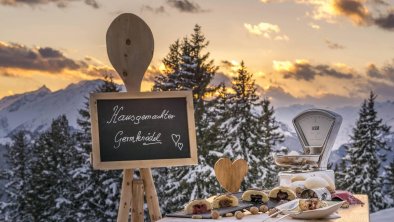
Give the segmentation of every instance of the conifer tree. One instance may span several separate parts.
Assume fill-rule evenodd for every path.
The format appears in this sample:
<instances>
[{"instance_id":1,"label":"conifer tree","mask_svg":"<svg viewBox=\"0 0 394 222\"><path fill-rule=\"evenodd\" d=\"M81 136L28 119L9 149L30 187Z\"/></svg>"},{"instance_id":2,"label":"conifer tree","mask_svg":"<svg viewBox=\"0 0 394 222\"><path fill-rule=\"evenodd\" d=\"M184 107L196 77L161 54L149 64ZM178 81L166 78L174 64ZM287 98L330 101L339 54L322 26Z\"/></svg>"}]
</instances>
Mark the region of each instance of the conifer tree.
<instances>
[{"instance_id":1,"label":"conifer tree","mask_svg":"<svg viewBox=\"0 0 394 222\"><path fill-rule=\"evenodd\" d=\"M170 46L170 52L163 60L166 70L164 74L159 76L155 79L154 91L191 90L193 94L196 128L196 132L199 158L199 165L195 166L166 168L156 169L153 174L154 174L158 195L163 206L161 212L167 212L176 210L191 199L200 198L209 195L218 188L212 186L216 181L213 175L213 166L205 163L214 161L207 160L208 156L201 155L207 152L207 148L204 143L204 136L207 132L208 128L207 121L205 121L206 103L205 96L213 92L215 88L208 86L215 74L217 67L213 65L213 60L209 60L209 53L203 53L208 44L202 32L200 26L196 25L193 33L190 37L186 37Z\"/></svg>"},{"instance_id":2,"label":"conifer tree","mask_svg":"<svg viewBox=\"0 0 394 222\"><path fill-rule=\"evenodd\" d=\"M91 127L89 107L89 104L87 100L84 108L79 110L80 117L78 118L77 122L81 129L75 136L77 139L77 145L76 145L80 158L76 168L71 171L78 187L76 189L79 191L75 193L75 202L79 209L78 220L83 221L115 221L117 216L118 205L120 193L120 184L121 172L113 170L108 171L96 170L93 169L90 159L90 153L92 152L91 135ZM106 76L103 82L94 92L119 92L120 88L113 81L112 77Z\"/></svg>"},{"instance_id":3,"label":"conifer tree","mask_svg":"<svg viewBox=\"0 0 394 222\"><path fill-rule=\"evenodd\" d=\"M5 207L1 210L4 217L3 220L8 221L28 221L32 220L28 212L29 203L26 201L26 197L28 189L29 174L30 175L28 166L30 159L28 158L31 151L30 148L30 142L27 137L25 131L19 131L14 135L12 137L12 145L6 145L6 154L4 155L8 168L4 173L6 178L8 182L5 186L5 190L7 202L0 204Z\"/></svg>"},{"instance_id":4,"label":"conifer tree","mask_svg":"<svg viewBox=\"0 0 394 222\"><path fill-rule=\"evenodd\" d=\"M394 161L393 161L389 164L390 165L386 167L385 171L386 173L385 182L387 193L387 194L391 200L390 207L393 207L394 205Z\"/></svg>"},{"instance_id":5,"label":"conifer tree","mask_svg":"<svg viewBox=\"0 0 394 222\"><path fill-rule=\"evenodd\" d=\"M31 204L30 210L34 221L68 221L75 218L72 200L73 200L71 187L73 186L73 179L69 172L72 166L70 166L71 160L75 157L74 146L74 140L70 133L68 122L64 114L53 121L50 129L39 136L32 149L33 159L31 165L31 176L29 182L29 190L27 194L27 200Z\"/></svg>"},{"instance_id":6,"label":"conifer tree","mask_svg":"<svg viewBox=\"0 0 394 222\"><path fill-rule=\"evenodd\" d=\"M259 166L262 156L261 149L256 142L259 139L258 130L259 117L251 112L253 107L258 105L258 97L256 93L257 88L251 74L246 69L244 62L241 62L240 67L237 72L237 76L233 78L233 84L232 89L236 92L229 97L229 109L233 116L226 122L225 127L232 129L230 130L228 137L228 143L224 150L224 155L234 160L237 159L243 159L247 161L249 165L249 171L242 186L242 189L246 189L250 187L260 187L262 175L260 175Z\"/></svg>"},{"instance_id":7,"label":"conifer tree","mask_svg":"<svg viewBox=\"0 0 394 222\"><path fill-rule=\"evenodd\" d=\"M345 178L347 174L348 169L347 165L347 161L344 159L342 159L336 164L334 169L335 175L336 186L338 189L345 190L350 186L349 180L348 182Z\"/></svg>"},{"instance_id":8,"label":"conifer tree","mask_svg":"<svg viewBox=\"0 0 394 222\"><path fill-rule=\"evenodd\" d=\"M284 136L278 131L279 125L274 116L274 108L270 105L270 101L265 97L260 103L261 109L261 114L258 120L257 129L257 133L256 142L258 146L258 150L252 150L252 153L257 157L261 156L260 158L261 160L257 170L258 170L257 176L259 180L257 184L258 187L263 187L269 189L274 187L277 185L279 169L274 163L273 159L272 154L276 145L284 141Z\"/></svg>"},{"instance_id":9,"label":"conifer tree","mask_svg":"<svg viewBox=\"0 0 394 222\"><path fill-rule=\"evenodd\" d=\"M223 156L223 151L228 139L227 137L229 130L228 128L224 126L225 121L229 118L231 114L229 110L229 105L228 101L229 97L226 86L222 82L217 88L216 92L212 99L207 102L207 110L204 114L203 120L208 132L203 135L203 143L207 149L203 151L202 155L207 156L208 165L213 166L217 160Z\"/></svg>"},{"instance_id":10,"label":"conifer tree","mask_svg":"<svg viewBox=\"0 0 394 222\"><path fill-rule=\"evenodd\" d=\"M354 193L362 193L368 195L370 202L371 211L374 212L385 207L382 194L382 179L379 175L380 161L379 151L385 150L389 150L390 148L384 138L390 131L390 127L382 123L382 119L378 118L375 108L375 103L376 95L372 92L371 92L368 100L364 100L359 113L359 117L356 122L356 125L351 136L351 143L346 148L347 153L344 159L347 161L348 165L347 171L344 180L349 182L347 189L348 190Z\"/></svg>"}]
</instances>

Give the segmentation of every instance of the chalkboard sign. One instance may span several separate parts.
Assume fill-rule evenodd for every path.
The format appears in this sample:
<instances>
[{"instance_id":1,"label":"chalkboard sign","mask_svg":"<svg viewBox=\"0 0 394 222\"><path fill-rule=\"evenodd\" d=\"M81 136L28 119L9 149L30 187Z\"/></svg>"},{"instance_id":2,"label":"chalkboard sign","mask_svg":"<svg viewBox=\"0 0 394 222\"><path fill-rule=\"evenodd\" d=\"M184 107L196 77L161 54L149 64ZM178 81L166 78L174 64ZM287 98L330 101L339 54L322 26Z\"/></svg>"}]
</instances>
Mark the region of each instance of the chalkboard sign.
<instances>
[{"instance_id":1,"label":"chalkboard sign","mask_svg":"<svg viewBox=\"0 0 394 222\"><path fill-rule=\"evenodd\" d=\"M192 93L187 91L174 92L128 93L99 93L91 94L90 101L92 124L93 158L93 167L100 169L114 169L137 168L158 167L197 164L197 155Z\"/></svg>"}]
</instances>

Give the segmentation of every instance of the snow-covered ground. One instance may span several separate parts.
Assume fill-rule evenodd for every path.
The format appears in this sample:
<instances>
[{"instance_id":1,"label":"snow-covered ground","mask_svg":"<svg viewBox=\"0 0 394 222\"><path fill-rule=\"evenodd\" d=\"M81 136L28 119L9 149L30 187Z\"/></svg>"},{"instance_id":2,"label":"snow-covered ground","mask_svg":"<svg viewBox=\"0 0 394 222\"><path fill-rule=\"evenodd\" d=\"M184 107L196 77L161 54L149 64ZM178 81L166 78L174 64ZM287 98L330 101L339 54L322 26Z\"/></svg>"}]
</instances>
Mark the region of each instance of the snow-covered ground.
<instances>
[{"instance_id":1,"label":"snow-covered ground","mask_svg":"<svg viewBox=\"0 0 394 222\"><path fill-rule=\"evenodd\" d=\"M371 214L370 216L371 222L387 222L394 221L394 208L389 208L391 209L387 209L376 212Z\"/></svg>"}]
</instances>

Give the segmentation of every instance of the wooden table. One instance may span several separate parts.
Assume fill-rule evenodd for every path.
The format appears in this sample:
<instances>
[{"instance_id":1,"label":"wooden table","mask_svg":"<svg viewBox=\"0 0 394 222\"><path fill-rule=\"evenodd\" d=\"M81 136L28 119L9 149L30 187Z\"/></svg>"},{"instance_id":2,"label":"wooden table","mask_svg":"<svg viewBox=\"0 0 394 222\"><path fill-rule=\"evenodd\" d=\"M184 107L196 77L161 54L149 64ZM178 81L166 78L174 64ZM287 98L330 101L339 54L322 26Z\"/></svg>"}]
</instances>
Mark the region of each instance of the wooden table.
<instances>
[{"instance_id":1,"label":"wooden table","mask_svg":"<svg viewBox=\"0 0 394 222\"><path fill-rule=\"evenodd\" d=\"M309 222L369 222L369 212L368 195L354 195L360 200L365 203L363 206L359 205L352 205L347 209L340 209L338 212L341 217L336 219L312 220L299 220L291 219L287 218L279 221L282 222L304 222L302 221ZM182 222L180 221L189 222L209 222L228 221L226 222L235 221L260 222L269 216L266 214L261 214L259 215L246 215L242 220L238 220L234 217L224 217L218 220L208 219L197 219L175 218L167 217L160 220L157 222ZM275 222L278 218L272 218L266 222Z\"/></svg>"}]
</instances>

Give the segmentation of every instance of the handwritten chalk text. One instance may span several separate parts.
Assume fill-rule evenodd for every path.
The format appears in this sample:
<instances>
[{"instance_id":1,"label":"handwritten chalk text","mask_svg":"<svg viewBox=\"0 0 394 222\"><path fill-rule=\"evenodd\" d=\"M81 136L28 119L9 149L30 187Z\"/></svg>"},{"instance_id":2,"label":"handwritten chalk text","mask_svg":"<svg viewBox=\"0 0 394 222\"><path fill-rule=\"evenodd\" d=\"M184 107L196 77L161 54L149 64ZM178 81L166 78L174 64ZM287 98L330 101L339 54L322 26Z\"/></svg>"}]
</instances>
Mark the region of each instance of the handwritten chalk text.
<instances>
[{"instance_id":1,"label":"handwritten chalk text","mask_svg":"<svg viewBox=\"0 0 394 222\"><path fill-rule=\"evenodd\" d=\"M136 125L140 124L142 121L149 120L171 120L175 118L175 115L171 114L169 110L161 110L163 111L159 114L151 115L150 114L144 115L122 114L121 112L125 108L122 106L115 105L113 109L113 113L111 119L105 123L110 124L115 124L119 122L130 122Z\"/></svg>"},{"instance_id":2,"label":"handwritten chalk text","mask_svg":"<svg viewBox=\"0 0 394 222\"><path fill-rule=\"evenodd\" d=\"M121 145L123 143L141 143L145 146L157 144L161 144L162 142L160 138L161 137L161 133L157 133L157 132L142 134L142 132L138 131L137 135L133 136L123 136L124 132L122 131L118 131L114 138L114 149L118 149Z\"/></svg>"}]
</instances>

